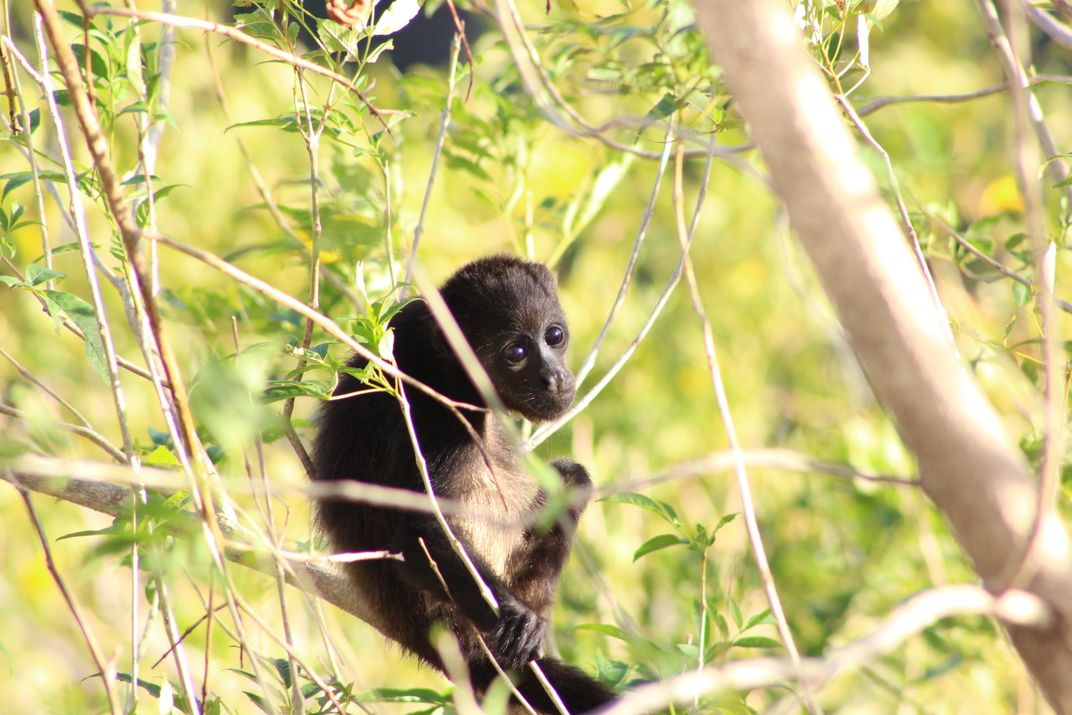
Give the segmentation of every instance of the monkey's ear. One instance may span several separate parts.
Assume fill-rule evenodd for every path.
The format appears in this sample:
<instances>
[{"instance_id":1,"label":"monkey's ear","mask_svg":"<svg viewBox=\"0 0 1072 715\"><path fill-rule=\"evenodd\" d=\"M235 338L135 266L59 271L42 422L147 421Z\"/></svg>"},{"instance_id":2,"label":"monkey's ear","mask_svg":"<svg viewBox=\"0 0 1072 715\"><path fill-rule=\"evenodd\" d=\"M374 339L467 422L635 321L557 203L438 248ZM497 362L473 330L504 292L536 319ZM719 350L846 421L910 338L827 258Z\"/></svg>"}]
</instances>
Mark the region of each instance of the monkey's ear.
<instances>
[{"instance_id":1,"label":"monkey's ear","mask_svg":"<svg viewBox=\"0 0 1072 715\"><path fill-rule=\"evenodd\" d=\"M420 334L424 335L428 343L424 348L440 356L446 356L452 354L447 338L442 328L425 300L420 299L415 301L405 310L412 311L412 319L421 325Z\"/></svg>"}]
</instances>

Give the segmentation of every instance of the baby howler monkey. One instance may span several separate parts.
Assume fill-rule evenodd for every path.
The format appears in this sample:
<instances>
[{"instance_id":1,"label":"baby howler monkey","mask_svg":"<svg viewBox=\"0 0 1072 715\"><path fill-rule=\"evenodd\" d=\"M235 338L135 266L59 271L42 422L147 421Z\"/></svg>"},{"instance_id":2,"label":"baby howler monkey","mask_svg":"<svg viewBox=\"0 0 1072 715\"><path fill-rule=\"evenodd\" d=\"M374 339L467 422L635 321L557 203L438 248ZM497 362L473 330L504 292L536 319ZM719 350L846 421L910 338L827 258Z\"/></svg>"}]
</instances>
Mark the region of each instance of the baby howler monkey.
<instances>
[{"instance_id":1,"label":"baby howler monkey","mask_svg":"<svg viewBox=\"0 0 1072 715\"><path fill-rule=\"evenodd\" d=\"M322 499L317 506L317 521L338 551L390 550L401 553L404 560L359 561L347 565L354 586L380 618L386 634L441 671L444 665L429 640L429 629L438 622L450 629L458 640L476 690L483 693L498 674L478 641L481 636L501 668L510 671L520 693L538 712L556 714L557 710L526 664L535 659L571 713L583 713L612 701L614 692L576 668L542 654L547 618L578 520L592 490L586 469L565 458L552 463L573 495L568 511L549 529L503 523L531 524L548 497L524 467L512 437L492 411L462 411L472 432L442 403L410 386L405 388L415 431L435 494L479 511L500 513L504 518L492 522L470 512L447 520L498 603L498 614L481 595L476 582L433 515L335 499ZM532 421L548 421L561 415L571 406L576 382L565 362L569 333L552 274L545 265L494 255L462 266L441 288L441 296L490 379L503 406ZM424 488L398 399L382 391L324 403L313 456L318 480L352 480L423 492ZM423 300L407 304L393 319L395 359L400 370L454 401L487 406ZM340 379L336 396L361 390L361 384L348 374ZM349 365L362 369L367 361L355 356Z\"/></svg>"}]
</instances>

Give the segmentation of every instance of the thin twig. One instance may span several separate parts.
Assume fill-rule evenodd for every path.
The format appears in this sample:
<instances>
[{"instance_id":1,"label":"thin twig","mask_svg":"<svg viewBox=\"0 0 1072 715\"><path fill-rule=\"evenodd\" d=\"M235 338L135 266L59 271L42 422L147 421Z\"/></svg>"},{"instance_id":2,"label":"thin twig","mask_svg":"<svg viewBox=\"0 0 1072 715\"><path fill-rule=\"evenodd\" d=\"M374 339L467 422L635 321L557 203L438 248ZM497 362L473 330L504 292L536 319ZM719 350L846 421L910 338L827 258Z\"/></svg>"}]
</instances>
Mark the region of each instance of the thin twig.
<instances>
[{"instance_id":1,"label":"thin twig","mask_svg":"<svg viewBox=\"0 0 1072 715\"><path fill-rule=\"evenodd\" d=\"M305 146L309 165L311 242L310 253L310 282L308 304L311 310L319 311L320 300L321 252L322 225L319 198L320 179L319 174L319 142L325 125L322 119L319 125L314 125L302 71L295 68L294 80L302 100L300 105L304 110L305 125L302 126L302 113L296 110L296 117ZM310 479L315 478L316 473L315 466L294 428L292 418L297 397L291 396L284 402L283 415L287 425L286 434L288 441L297 455ZM302 382L307 361L304 356L311 346L314 330L314 322L307 318L301 345L301 354L295 367L297 381ZM326 110L321 116L326 116Z\"/></svg>"},{"instance_id":2,"label":"thin twig","mask_svg":"<svg viewBox=\"0 0 1072 715\"><path fill-rule=\"evenodd\" d=\"M879 155L885 166L900 220L919 269L928 287L931 298L949 342L953 343L954 339L948 315L937 289L934 279L920 245L918 235L914 227L901 191L898 179L888 152L884 148L874 137L867 126L855 111L845 95L835 95L835 98L867 144Z\"/></svg>"},{"instance_id":3,"label":"thin twig","mask_svg":"<svg viewBox=\"0 0 1072 715\"><path fill-rule=\"evenodd\" d=\"M20 126L19 117L21 113L15 86L14 74L9 57L2 44L0 44L0 69L2 69L3 83L3 94L7 99L10 124L12 128L12 133L16 136L25 131L29 136L29 126L24 127ZM5 27L5 32L9 31Z\"/></svg>"},{"instance_id":4,"label":"thin twig","mask_svg":"<svg viewBox=\"0 0 1072 715\"><path fill-rule=\"evenodd\" d=\"M1061 155L1045 121L1041 106L1031 89L1031 83L1024 68L1013 52L991 0L978 0L989 38L1001 64L1008 84L1021 88L1027 105L1026 111L1044 157L1049 159L1045 169L1053 182L1058 185L1069 177L1068 165ZM1072 185L1063 186L1063 194L1072 201Z\"/></svg>"},{"instance_id":5,"label":"thin twig","mask_svg":"<svg viewBox=\"0 0 1072 715\"><path fill-rule=\"evenodd\" d=\"M737 661L729 664L708 666L700 674L690 670L677 676L637 687L608 708L600 711L600 715L637 715L662 710L671 703L689 703L698 695L708 695L724 691L747 691L784 686L785 681L807 682L820 689L840 673L861 667L896 649L907 639L945 618L972 615L991 615L1009 622L1045 628L1053 619L1045 603L1035 596L1021 591L1013 591L997 599L980 587L963 585L938 587L915 595L899 606L870 633L822 657L807 658L798 663L786 658L762 658Z\"/></svg>"},{"instance_id":6,"label":"thin twig","mask_svg":"<svg viewBox=\"0 0 1072 715\"><path fill-rule=\"evenodd\" d=\"M160 311L141 263L143 259L138 249L141 233L124 195L120 182L108 155L108 146L94 109L80 83L76 57L64 37L60 28L62 22L51 0L34 0L67 87L68 94L97 171L104 197L118 228L129 262L129 279L142 298L149 328L164 372L171 386L172 397L185 443L197 460L197 469L192 470L190 485L192 495L203 516L203 528L210 554L223 579L231 616L240 634L243 630L242 620L235 603L233 586L229 580L222 548L223 538L213 492L208 479L213 470L204 449L194 450L200 444L189 405L189 397L164 331ZM271 692L260 673L259 665L254 660L250 667L265 693ZM191 690L191 707L197 712L197 706ZM115 15L136 16L114 9Z\"/></svg>"},{"instance_id":7,"label":"thin twig","mask_svg":"<svg viewBox=\"0 0 1072 715\"><path fill-rule=\"evenodd\" d=\"M1049 15L1043 8L1033 5L1025 0L1021 0L1020 4L1029 19L1057 44L1067 49L1072 49L1072 30L1063 23Z\"/></svg>"},{"instance_id":8,"label":"thin twig","mask_svg":"<svg viewBox=\"0 0 1072 715\"><path fill-rule=\"evenodd\" d=\"M311 310L308 306L261 280L256 278L214 255L165 236L157 236L160 243L201 261L301 315L314 321L321 329L338 340L358 355L371 363L388 375L398 378L439 402L452 411L458 419L465 420L458 410L486 411L486 408L449 399L417 380L403 373L394 365L368 350L334 322L319 312Z\"/></svg>"},{"instance_id":9,"label":"thin twig","mask_svg":"<svg viewBox=\"0 0 1072 715\"><path fill-rule=\"evenodd\" d=\"M415 262L417 258L419 245L424 229L424 224L440 160L443 150L451 116L460 44L460 36L456 33L452 42L450 63L447 81L447 93L444 108L442 112L438 134L419 215L407 264L404 282L408 284L412 279Z\"/></svg>"},{"instance_id":10,"label":"thin twig","mask_svg":"<svg viewBox=\"0 0 1072 715\"><path fill-rule=\"evenodd\" d=\"M513 0L495 0L496 17L503 32L503 37L514 61L526 90L536 103L545 117L556 127L574 136L593 138L613 149L648 159L660 159L662 152L642 150L612 139L589 122L566 100L548 75L539 54L529 38L522 19ZM751 149L751 145L740 147L718 148L714 151L718 157L727 161L734 161L734 154ZM709 149L686 150L688 158L708 155ZM673 139L680 140L689 137L685 132Z\"/></svg>"},{"instance_id":11,"label":"thin twig","mask_svg":"<svg viewBox=\"0 0 1072 715\"><path fill-rule=\"evenodd\" d=\"M308 249L295 232L286 216L282 212L257 166L245 141L239 132L231 132L246 165L247 170L261 199L275 223L304 254L311 255ZM209 34L204 34L205 52L211 72L216 97L228 125L234 125L235 121L228 101L209 41ZM360 306L362 302L353 290L334 273L328 269L323 275L326 280L355 306Z\"/></svg>"},{"instance_id":12,"label":"thin twig","mask_svg":"<svg viewBox=\"0 0 1072 715\"><path fill-rule=\"evenodd\" d=\"M651 475L629 477L620 482L600 489L599 494L604 495L645 489L668 481L690 478L734 469L739 459L747 466L797 472L814 472L850 481L858 480L872 483L916 487L920 486L918 479L862 471L847 465L824 461L787 449L761 449L743 450L736 453L730 450L716 452L700 458L683 462Z\"/></svg>"},{"instance_id":13,"label":"thin twig","mask_svg":"<svg viewBox=\"0 0 1072 715\"><path fill-rule=\"evenodd\" d=\"M688 250L682 250L677 263L662 292L641 328L616 361L590 390L582 397L561 417L538 428L522 446L523 451L530 451L579 414L591 403L614 378L629 360L655 323L683 275ZM699 220L700 211L705 199L709 177L715 155L715 137L711 136L702 180L697 198L697 203L689 229L689 240L690 244Z\"/></svg>"},{"instance_id":14,"label":"thin twig","mask_svg":"<svg viewBox=\"0 0 1072 715\"><path fill-rule=\"evenodd\" d=\"M674 143L672 139L675 127L674 120L672 116L668 123L659 165L646 207L642 215L626 268L614 301L597 337L578 370L576 380L578 386L582 383L594 366L601 346L624 300L636 268L641 247L644 241L653 215L663 176L665 172Z\"/></svg>"},{"instance_id":15,"label":"thin twig","mask_svg":"<svg viewBox=\"0 0 1072 715\"><path fill-rule=\"evenodd\" d=\"M113 683L115 673L113 665L105 661L92 630L82 615L81 609L74 597L67 587L53 560L51 550L42 525L33 506L29 493L24 488L17 488L22 498L43 550L46 566L62 596L81 634L99 674L112 715L120 715L121 711Z\"/></svg>"},{"instance_id":16,"label":"thin twig","mask_svg":"<svg viewBox=\"0 0 1072 715\"><path fill-rule=\"evenodd\" d=\"M1066 355L1060 337L1054 301L1056 246L1046 236L1043 192L1037 178L1040 161L1037 145L1027 140L1028 126L1031 120L1030 93L1018 80L1014 70L1022 66L1017 52L1027 55L1026 28L1014 2L1004 3L1007 22L1020 21L1011 31L995 39L992 29L997 20L996 9L990 0L979 0L996 50L1004 59L1002 64L1006 69L1012 97L1016 179L1025 207L1025 221L1034 256L1035 272L1038 280L1036 304L1041 315L1041 344L1044 384L1043 454L1034 520L1030 534L1018 558L1012 559L1013 574L999 581L1007 588L1017 588L1029 582L1037 568L1036 557L1041 546L1043 525L1053 514L1064 456L1066 421Z\"/></svg>"},{"instance_id":17,"label":"thin twig","mask_svg":"<svg viewBox=\"0 0 1072 715\"><path fill-rule=\"evenodd\" d=\"M454 0L445 0L455 25L456 35L460 39L469 67L469 74L466 95L466 103L470 98L474 84L475 71L475 59L465 29L465 23L461 18L455 5Z\"/></svg>"},{"instance_id":18,"label":"thin twig","mask_svg":"<svg viewBox=\"0 0 1072 715\"><path fill-rule=\"evenodd\" d=\"M963 248L995 271L1030 289L1033 284L1030 280L979 249L944 220L924 207L923 212ZM1061 309L1067 312L1072 312L1072 302L1055 297L1054 301Z\"/></svg>"},{"instance_id":19,"label":"thin twig","mask_svg":"<svg viewBox=\"0 0 1072 715\"><path fill-rule=\"evenodd\" d=\"M194 29L219 34L256 49L292 65L326 77L352 91L376 119L380 121L389 135L394 136L381 112L374 107L360 89L347 78L333 71L256 39L234 27L190 17L171 14L94 5L86 11L91 15L111 15L135 18L187 29Z\"/></svg>"},{"instance_id":20,"label":"thin twig","mask_svg":"<svg viewBox=\"0 0 1072 715\"><path fill-rule=\"evenodd\" d=\"M799 665L800 657L791 630L787 621L765 551L752 498L748 477L717 356L712 327L703 305L698 283L688 253L690 234L685 221L683 189L683 152L679 149L675 158L674 183L673 195L678 239L685 257L685 275L693 307L701 326L706 360L719 411L734 460L734 466L748 538L763 588L782 642L792 663ZM821 711L810 688L802 683L803 699L810 715L820 715Z\"/></svg>"},{"instance_id":21,"label":"thin twig","mask_svg":"<svg viewBox=\"0 0 1072 715\"><path fill-rule=\"evenodd\" d=\"M1007 88L1006 84L1001 84L966 93L958 94L927 94L903 96L879 97L871 99L868 103L857 109L856 113L861 117L871 114L889 106L905 103L925 102L934 103L956 103L969 101L990 96L1004 92Z\"/></svg>"},{"instance_id":22,"label":"thin twig","mask_svg":"<svg viewBox=\"0 0 1072 715\"><path fill-rule=\"evenodd\" d=\"M46 218L41 178L33 143L29 110L21 96L21 84L17 73L12 72L10 90L17 97L21 113L22 123L26 127L25 140L25 155L30 165L33 186L40 228L42 249L46 267L53 269L52 253ZM34 81L41 85L40 76L18 50L9 36L5 34L0 40L10 56L4 61L6 73L10 57L16 58ZM47 281L48 288L54 287L54 281ZM17 133L13 122L12 127L13 135ZM5 29L10 34L10 27Z\"/></svg>"},{"instance_id":23,"label":"thin twig","mask_svg":"<svg viewBox=\"0 0 1072 715\"><path fill-rule=\"evenodd\" d=\"M90 428L91 424L74 406L36 377L23 366L11 355L0 347L0 355L7 359L20 374L27 380L39 388L61 405L69 411L81 422L84 427Z\"/></svg>"},{"instance_id":24,"label":"thin twig","mask_svg":"<svg viewBox=\"0 0 1072 715\"><path fill-rule=\"evenodd\" d=\"M172 653L176 645L180 644L202 623L207 621L211 622L212 615L226 607L226 603L214 608L210 607L200 618L185 629L179 637L175 644L171 644L150 667L150 669L155 669L163 662L166 657ZM204 699L204 691L201 699Z\"/></svg>"},{"instance_id":25,"label":"thin twig","mask_svg":"<svg viewBox=\"0 0 1072 715\"><path fill-rule=\"evenodd\" d=\"M127 464L128 460L123 451L119 449L98 432L89 427L61 422L53 422L53 426L84 438L101 448L111 457L119 463ZM27 423L32 422L31 418L24 412L8 405L0 403L0 413Z\"/></svg>"},{"instance_id":26,"label":"thin twig","mask_svg":"<svg viewBox=\"0 0 1072 715\"><path fill-rule=\"evenodd\" d=\"M433 488L429 469L418 440L408 398L405 393L405 389L399 382L397 390L397 398L423 487L436 521L447 539L452 549L461 560L465 568L472 577L481 596L489 606L497 617L500 615L499 603L493 592L481 575L471 557L455 534L438 503L438 498Z\"/></svg>"},{"instance_id":27,"label":"thin twig","mask_svg":"<svg viewBox=\"0 0 1072 715\"><path fill-rule=\"evenodd\" d=\"M319 687L321 692L327 697L338 713L344 713L345 711L334 689L317 674L315 669L311 668L301 659L290 641L279 637L260 617L257 611L239 599L239 605L248 618L275 642L283 648L291 662L299 664L307 677ZM298 683L298 672L295 668L291 673L292 682Z\"/></svg>"}]
</instances>

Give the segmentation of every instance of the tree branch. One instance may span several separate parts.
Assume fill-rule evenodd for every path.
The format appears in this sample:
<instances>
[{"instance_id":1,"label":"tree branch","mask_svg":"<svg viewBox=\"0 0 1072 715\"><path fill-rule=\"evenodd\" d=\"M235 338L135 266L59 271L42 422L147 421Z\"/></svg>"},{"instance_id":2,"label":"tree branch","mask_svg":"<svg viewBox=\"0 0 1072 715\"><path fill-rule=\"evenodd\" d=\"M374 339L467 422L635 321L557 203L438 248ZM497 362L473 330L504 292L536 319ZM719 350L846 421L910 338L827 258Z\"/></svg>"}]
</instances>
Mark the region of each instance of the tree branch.
<instances>
[{"instance_id":1,"label":"tree branch","mask_svg":"<svg viewBox=\"0 0 1072 715\"><path fill-rule=\"evenodd\" d=\"M1002 422L950 345L896 222L879 196L870 173L861 160L826 85L804 47L792 17L778 0L712 0L695 5L699 23L775 180L775 186L881 402L894 416L905 444L917 456L923 489L949 520L958 539L989 589L1003 588L996 580L1021 552L1032 528L1038 491L1023 457L1004 433ZM1072 626L1072 568L1068 535L1062 523L1051 515L1042 528L1046 535L1035 573L1025 589L1044 599L1056 613L1055 626L1042 632L1008 625L1012 640L1050 702L1059 713L1072 713L1072 647L1065 635Z\"/></svg>"},{"instance_id":2,"label":"tree branch","mask_svg":"<svg viewBox=\"0 0 1072 715\"><path fill-rule=\"evenodd\" d=\"M115 517L131 504L131 490L116 485L74 478L63 479L15 467L7 471L4 477L23 489L49 495ZM384 626L376 615L359 599L347 576L333 564L310 563L305 557L283 558L287 563L287 582L296 588L318 596L325 601L373 626L383 632ZM276 568L273 563L247 548L240 545L235 547L227 546L226 555L228 560L274 577ZM248 534L236 525L220 520L221 533L229 541L248 542ZM198 517L191 511L191 518Z\"/></svg>"},{"instance_id":3,"label":"tree branch","mask_svg":"<svg viewBox=\"0 0 1072 715\"><path fill-rule=\"evenodd\" d=\"M819 688L844 670L859 668L892 651L908 638L944 618L976 614L991 615L1029 628L1047 624L1050 613L1039 599L1019 591L1011 591L997 599L980 587L961 585L935 588L916 595L906 601L869 634L831 652L824 658L807 658L796 664L787 658L757 658L710 666L699 672L689 671L674 677L640 686L612 706L602 711L600 715L638 715L662 709L672 702L689 703L698 695L730 690L748 690L770 686L798 678Z\"/></svg>"}]
</instances>

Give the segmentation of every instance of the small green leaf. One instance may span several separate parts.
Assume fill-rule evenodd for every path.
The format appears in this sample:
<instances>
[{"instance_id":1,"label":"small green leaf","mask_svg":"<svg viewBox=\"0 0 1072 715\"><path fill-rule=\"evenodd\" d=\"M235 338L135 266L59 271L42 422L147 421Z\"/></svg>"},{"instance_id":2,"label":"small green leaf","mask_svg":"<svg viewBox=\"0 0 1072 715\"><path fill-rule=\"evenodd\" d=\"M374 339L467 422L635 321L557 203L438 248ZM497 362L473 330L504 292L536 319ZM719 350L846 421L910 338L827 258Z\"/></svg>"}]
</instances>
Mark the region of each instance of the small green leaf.
<instances>
[{"instance_id":1,"label":"small green leaf","mask_svg":"<svg viewBox=\"0 0 1072 715\"><path fill-rule=\"evenodd\" d=\"M255 693L248 691L243 691L247 696L260 710L268 715L273 715L275 712L275 708L271 707L263 697Z\"/></svg>"},{"instance_id":2,"label":"small green leaf","mask_svg":"<svg viewBox=\"0 0 1072 715\"><path fill-rule=\"evenodd\" d=\"M262 398L265 402L269 403L293 397L311 397L321 400L327 400L331 395L331 386L312 381L271 381L268 387L262 392Z\"/></svg>"},{"instance_id":3,"label":"small green leaf","mask_svg":"<svg viewBox=\"0 0 1072 715\"><path fill-rule=\"evenodd\" d=\"M10 192L32 180L33 176L32 172L28 171L21 171L0 175L0 180L6 181L5 187L0 199L5 199ZM51 171L40 171L39 178L43 181L47 181L62 182L67 181L65 175L59 172Z\"/></svg>"},{"instance_id":4,"label":"small green leaf","mask_svg":"<svg viewBox=\"0 0 1072 715\"><path fill-rule=\"evenodd\" d=\"M654 500L644 495L632 492L624 492L608 496L601 500L606 502L628 504L645 509L659 516L674 526L679 526L680 522L674 509L664 502Z\"/></svg>"},{"instance_id":5,"label":"small green leaf","mask_svg":"<svg viewBox=\"0 0 1072 715\"><path fill-rule=\"evenodd\" d=\"M731 597L729 600L729 604L731 612L731 615L736 626L739 630L742 628L743 622L743 615L735 599Z\"/></svg>"},{"instance_id":6,"label":"small green leaf","mask_svg":"<svg viewBox=\"0 0 1072 715\"><path fill-rule=\"evenodd\" d=\"M27 285L34 288L51 280L65 278L67 274L53 270L35 263L27 264L26 272L27 278Z\"/></svg>"},{"instance_id":7,"label":"small green leaf","mask_svg":"<svg viewBox=\"0 0 1072 715\"><path fill-rule=\"evenodd\" d=\"M108 376L105 360L105 353L98 329L96 315L92 306L77 296L63 291L47 290L42 293L56 305L81 329L85 336L85 351L90 365L97 374L107 382Z\"/></svg>"},{"instance_id":8,"label":"small green leaf","mask_svg":"<svg viewBox=\"0 0 1072 715\"><path fill-rule=\"evenodd\" d=\"M624 641L629 642L628 637L622 629L612 624L593 623L579 625L574 628L574 631L588 631L598 633Z\"/></svg>"},{"instance_id":9,"label":"small green leaf","mask_svg":"<svg viewBox=\"0 0 1072 715\"><path fill-rule=\"evenodd\" d=\"M762 624L773 624L773 619L771 615L771 610L768 608L749 618L743 629L745 631Z\"/></svg>"},{"instance_id":10,"label":"small green leaf","mask_svg":"<svg viewBox=\"0 0 1072 715\"><path fill-rule=\"evenodd\" d=\"M653 552L676 545L687 545L689 541L673 534L662 534L647 541L636 550L633 556L633 562L637 561L641 557Z\"/></svg>"},{"instance_id":11,"label":"small green leaf","mask_svg":"<svg viewBox=\"0 0 1072 715\"><path fill-rule=\"evenodd\" d=\"M137 682L137 685L145 690L155 699L160 699L161 687L159 686L139 678ZM115 675L116 679L122 682L131 683L131 675L127 673L117 672Z\"/></svg>"},{"instance_id":12,"label":"small green leaf","mask_svg":"<svg viewBox=\"0 0 1072 715\"><path fill-rule=\"evenodd\" d=\"M370 692L370 697L381 702L411 703L415 702L424 703L441 703L448 702L449 698L434 690L427 688L411 688L407 689L385 688L377 688Z\"/></svg>"},{"instance_id":13,"label":"small green leaf","mask_svg":"<svg viewBox=\"0 0 1072 715\"><path fill-rule=\"evenodd\" d=\"M712 533L714 535L725 526L732 522L739 514L735 512L723 516L716 525Z\"/></svg>"},{"instance_id":14,"label":"small green leaf","mask_svg":"<svg viewBox=\"0 0 1072 715\"><path fill-rule=\"evenodd\" d=\"M735 646L761 648L777 648L781 647L780 642L772 638L761 636L745 636L735 639L733 643Z\"/></svg>"},{"instance_id":15,"label":"small green leaf","mask_svg":"<svg viewBox=\"0 0 1072 715\"><path fill-rule=\"evenodd\" d=\"M666 93L654 107L649 111L649 116L655 119L664 119L675 111L677 104L676 100L670 93Z\"/></svg>"},{"instance_id":16,"label":"small green leaf","mask_svg":"<svg viewBox=\"0 0 1072 715\"><path fill-rule=\"evenodd\" d=\"M170 450L163 446L157 446L152 452L142 458L142 463L149 466L153 466L163 468L180 467L181 465L178 459Z\"/></svg>"},{"instance_id":17,"label":"small green leaf","mask_svg":"<svg viewBox=\"0 0 1072 715\"><path fill-rule=\"evenodd\" d=\"M1027 305L1031 299L1031 292L1029 287L1018 282L1012 282L1012 290L1015 302L1019 306Z\"/></svg>"}]
</instances>

